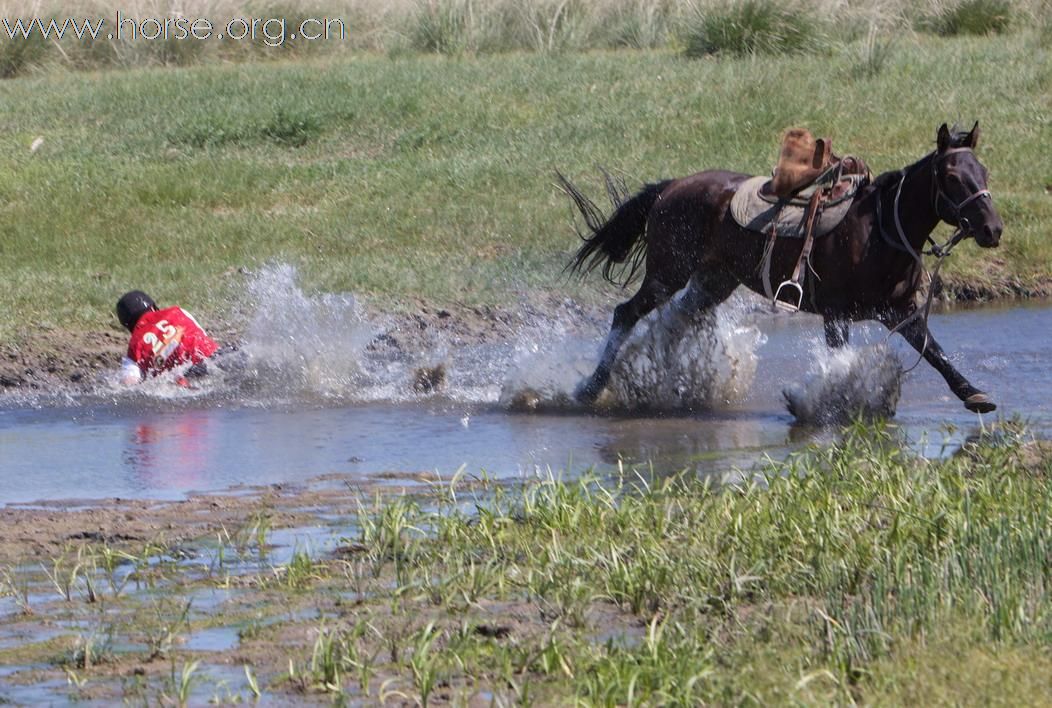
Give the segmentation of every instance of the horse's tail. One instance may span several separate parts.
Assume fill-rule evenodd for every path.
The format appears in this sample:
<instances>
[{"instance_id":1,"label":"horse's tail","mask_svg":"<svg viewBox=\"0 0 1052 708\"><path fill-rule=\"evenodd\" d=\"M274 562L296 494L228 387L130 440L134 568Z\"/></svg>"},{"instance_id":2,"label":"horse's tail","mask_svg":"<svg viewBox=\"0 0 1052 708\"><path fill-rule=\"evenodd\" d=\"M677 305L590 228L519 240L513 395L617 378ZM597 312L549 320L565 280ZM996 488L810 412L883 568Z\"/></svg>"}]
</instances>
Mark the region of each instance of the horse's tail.
<instances>
[{"instance_id":1,"label":"horse's tail","mask_svg":"<svg viewBox=\"0 0 1052 708\"><path fill-rule=\"evenodd\" d=\"M629 196L623 182L604 172L607 192L615 211L606 218L598 207L564 176L556 172L560 185L584 219L587 231L577 229L584 242L566 268L572 273L580 275L587 274L601 264L604 278L613 283L625 286L633 280L642 264L646 243L646 225L649 213L661 193L674 180L667 180L646 185L633 196Z\"/></svg>"}]
</instances>

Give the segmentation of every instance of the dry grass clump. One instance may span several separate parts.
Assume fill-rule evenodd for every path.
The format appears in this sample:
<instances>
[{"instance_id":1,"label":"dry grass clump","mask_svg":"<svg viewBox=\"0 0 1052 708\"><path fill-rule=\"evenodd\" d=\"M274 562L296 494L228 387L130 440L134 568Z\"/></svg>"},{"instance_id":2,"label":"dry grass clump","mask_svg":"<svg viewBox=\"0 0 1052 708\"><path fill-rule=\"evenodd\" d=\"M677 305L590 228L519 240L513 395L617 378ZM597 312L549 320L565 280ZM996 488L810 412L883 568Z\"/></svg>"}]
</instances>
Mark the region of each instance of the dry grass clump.
<instances>
[{"instance_id":1,"label":"dry grass clump","mask_svg":"<svg viewBox=\"0 0 1052 708\"><path fill-rule=\"evenodd\" d=\"M279 46L261 36L239 41L224 40L104 38L116 24L118 6L101 0L81 0L72 4L0 2L0 16L12 23L17 19L63 22L67 17L105 19L107 32L100 39L39 37L13 38L0 27L0 77L12 77L52 65L83 69L153 65L180 66L209 61L246 61L308 53L362 51L435 53L453 55L522 51L537 52L619 48L673 48L694 56L713 54L799 53L908 27L944 35L999 33L1048 21L1049 9L1041 0L929 0L921 5L900 0L802 0L796 2L705 0L391 0L322 0L306 5L280 0L257 3L244 0L137 0L118 7L125 18L207 18L220 28L233 18L266 18L286 28ZM342 38L310 41L291 37L305 19L339 19L346 31Z\"/></svg>"}]
</instances>

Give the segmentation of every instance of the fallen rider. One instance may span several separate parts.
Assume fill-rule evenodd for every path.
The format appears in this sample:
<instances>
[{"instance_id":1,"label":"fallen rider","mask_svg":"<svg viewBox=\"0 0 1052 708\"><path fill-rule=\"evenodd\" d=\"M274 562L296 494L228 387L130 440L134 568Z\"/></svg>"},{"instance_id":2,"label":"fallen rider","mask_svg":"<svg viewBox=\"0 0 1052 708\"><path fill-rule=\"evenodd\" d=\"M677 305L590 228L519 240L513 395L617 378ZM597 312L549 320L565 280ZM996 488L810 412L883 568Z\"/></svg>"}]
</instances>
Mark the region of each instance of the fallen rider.
<instances>
[{"instance_id":1,"label":"fallen rider","mask_svg":"<svg viewBox=\"0 0 1052 708\"><path fill-rule=\"evenodd\" d=\"M117 301L116 312L121 323L131 334L127 354L122 360L120 379L124 385L138 384L148 376L154 376L186 365L190 366L176 381L182 386L189 386L189 379L202 376L208 372L205 360L213 356L219 348L189 313L177 306L160 309L150 296L140 291L129 291Z\"/></svg>"}]
</instances>

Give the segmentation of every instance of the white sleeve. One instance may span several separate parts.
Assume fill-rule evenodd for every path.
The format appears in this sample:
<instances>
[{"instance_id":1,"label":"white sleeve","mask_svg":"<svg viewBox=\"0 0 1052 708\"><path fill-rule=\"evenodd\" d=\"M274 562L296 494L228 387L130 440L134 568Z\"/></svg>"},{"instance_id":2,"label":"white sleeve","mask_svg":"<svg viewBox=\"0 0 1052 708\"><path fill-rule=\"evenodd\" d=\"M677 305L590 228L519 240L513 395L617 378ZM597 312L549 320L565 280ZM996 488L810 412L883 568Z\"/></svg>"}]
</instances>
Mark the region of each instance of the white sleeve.
<instances>
[{"instance_id":1,"label":"white sleeve","mask_svg":"<svg viewBox=\"0 0 1052 708\"><path fill-rule=\"evenodd\" d=\"M121 383L127 385L138 384L142 379L142 372L139 366L130 358L126 356L121 360L120 379Z\"/></svg>"}]
</instances>

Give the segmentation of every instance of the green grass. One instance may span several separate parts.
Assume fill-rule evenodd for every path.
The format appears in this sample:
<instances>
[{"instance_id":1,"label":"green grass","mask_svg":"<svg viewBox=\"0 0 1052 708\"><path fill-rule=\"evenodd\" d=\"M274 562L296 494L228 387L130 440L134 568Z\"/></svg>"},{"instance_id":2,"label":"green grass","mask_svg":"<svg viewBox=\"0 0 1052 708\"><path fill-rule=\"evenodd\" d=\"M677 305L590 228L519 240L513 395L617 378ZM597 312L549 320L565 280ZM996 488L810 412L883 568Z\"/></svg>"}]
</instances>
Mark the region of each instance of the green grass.
<instances>
[{"instance_id":1,"label":"green grass","mask_svg":"<svg viewBox=\"0 0 1052 708\"><path fill-rule=\"evenodd\" d=\"M850 426L833 442L758 465L745 483L719 489L689 473L663 478L626 469L623 478L542 479L507 485L456 478L425 491L378 496L344 521L345 549L335 559L295 553L285 566L239 567L220 604L191 613L189 597L206 597L217 580L198 563L158 562L141 592L107 593L106 603L60 592L49 603L34 595L31 614L5 619L27 632L73 618L81 631L65 648L39 641L0 650L0 658L11 665L43 664L74 672L77 684L112 688L141 664L145 694L188 692L191 673L203 686L211 664L252 663L246 686L230 685L228 690L294 698L301 693L331 693L355 700L462 703L487 694L499 703L551 705L845 704L1040 705L1052 700L1048 643L1052 633L1049 555L1052 551L1052 447L1030 441L1019 423L1008 423L947 460L925 460L905 446L898 428ZM193 629L257 621L226 654L210 655L181 648L181 639ZM34 591L46 581L28 565L8 575ZM139 562L170 550L120 550ZM171 663L170 678L157 671L156 655Z\"/></svg>"},{"instance_id":2,"label":"green grass","mask_svg":"<svg viewBox=\"0 0 1052 708\"><path fill-rule=\"evenodd\" d=\"M527 288L588 296L601 286L567 284L560 271L576 245L566 201L552 184L555 168L587 183L599 163L624 174L630 184L719 166L766 174L776 158L778 137L786 126L803 124L834 139L837 150L862 154L876 171L901 167L932 149L936 127L945 120L980 120L985 134L979 155L992 171L991 187L1007 226L1001 250L984 252L967 243L954 254L950 275L980 287L1047 282L1052 256L1047 230L1052 211L1047 192L1052 176L1047 115L1051 61L1038 37L1028 34L1013 37L901 40L880 59L878 71L859 70L860 45L849 45L829 55L689 61L665 51L465 57L352 55L338 58L96 73L55 73L6 81L0 103L0 282L0 342L45 328L81 332L116 326L111 310L119 293L141 287L163 302L180 303L209 319L231 312L245 285L236 269L279 260L297 264L309 289L351 291L389 302L412 298L506 304ZM39 136L45 142L32 154L28 147Z\"/></svg>"},{"instance_id":3,"label":"green grass","mask_svg":"<svg viewBox=\"0 0 1052 708\"><path fill-rule=\"evenodd\" d=\"M78 69L192 65L217 61L238 62L321 54L336 55L363 50L396 53L425 52L453 55L526 51L545 53L626 47L685 49L696 42L699 26L708 25L722 48L742 51L800 49L800 38L812 44L811 28L821 26L829 30L826 41L858 38L875 26L898 37L906 27L937 34L983 34L1027 27L1048 20L1051 14L1046 0L887 0L877 3L810 0L773 3L761 0L739 3L722 0L326 0L304 4L273 0L185 0L174 7L155 0L122 8L124 17L140 21L178 15L190 21L203 17L220 29L233 17L269 20L266 39L259 35L247 41L183 40L172 38L144 41L126 34L111 40L94 41L72 37L31 42L7 41L7 32L0 33L0 76L27 75L53 65ZM0 11L9 20L55 19L60 27L66 18L105 20L107 31L115 24L116 7L105 0L76 0L66 3L7 4ZM306 41L300 26L307 19L340 20L345 31L323 41Z\"/></svg>"},{"instance_id":4,"label":"green grass","mask_svg":"<svg viewBox=\"0 0 1052 708\"><path fill-rule=\"evenodd\" d=\"M589 704L659 703L879 702L887 695L940 695L943 702L969 702L978 676L955 687L946 673L934 681L915 668L919 656L947 673L954 656L987 675L1030 673L1023 657L1040 654L1052 631L1046 558L1052 547L1047 480L1049 461L1026 461L1020 445L974 448L970 457L927 463L900 448L893 430L854 428L832 447L813 449L763 470L760 484L718 492L691 477L628 483L619 487L595 481L551 482L484 502L472 514L401 520L402 526L435 528L435 538L417 541L409 565L447 579L429 593L447 607L473 596L477 568L492 576L481 604L535 598L554 630L531 649L534 699L553 703L575 698ZM501 667L518 665L531 650L515 644L473 643L469 659L456 659L466 648L451 640L434 661L450 680L462 672L517 684ZM639 619L638 641L598 643L588 638L596 605L611 605ZM1041 700L1016 691L1002 675L996 685L1021 699ZM1049 697L1048 681L1028 682Z\"/></svg>"}]
</instances>

